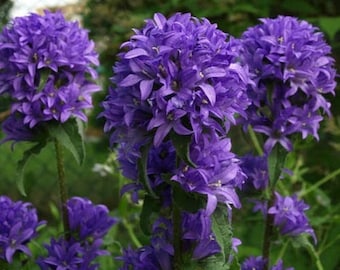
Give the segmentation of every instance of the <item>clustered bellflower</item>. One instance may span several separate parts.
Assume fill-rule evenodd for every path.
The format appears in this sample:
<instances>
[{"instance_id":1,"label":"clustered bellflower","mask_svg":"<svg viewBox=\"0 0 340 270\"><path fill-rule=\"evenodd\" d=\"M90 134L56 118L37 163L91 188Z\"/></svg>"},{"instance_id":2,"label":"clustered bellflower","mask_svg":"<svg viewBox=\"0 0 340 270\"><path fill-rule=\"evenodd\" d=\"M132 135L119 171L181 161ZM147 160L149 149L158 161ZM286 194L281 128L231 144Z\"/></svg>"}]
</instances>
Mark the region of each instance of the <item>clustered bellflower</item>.
<instances>
[{"instance_id":1,"label":"clustered bellflower","mask_svg":"<svg viewBox=\"0 0 340 270\"><path fill-rule=\"evenodd\" d=\"M334 59L330 56L331 48L325 41L322 33L315 27L305 21L301 21L293 17L285 16L279 16L273 19L261 19L261 24L250 28L242 34L243 49L242 58L249 66L250 71L254 74L255 87L249 88L248 94L251 104L247 110L246 126L251 125L255 131L265 134L267 138L264 147L267 153L279 142L288 152L292 150L291 136L300 132L303 139L310 135L318 139L319 122L323 119L322 113L330 114L330 104L325 97L330 94L335 94L334 90L336 85L335 78Z\"/></svg>"},{"instance_id":2,"label":"clustered bellflower","mask_svg":"<svg viewBox=\"0 0 340 270\"><path fill-rule=\"evenodd\" d=\"M72 197L67 203L69 217L70 231L70 235L69 239L60 238L58 239L51 239L50 245L45 245L48 252L48 255L44 258L39 258L37 262L42 270L55 270L60 269L69 270L73 269L92 270L98 269L99 264L93 262L93 260L102 255L108 255L107 251L101 249L103 242L103 238L109 230L118 220L109 216L109 212L106 206L102 205L95 205L88 199L77 197Z\"/></svg>"},{"instance_id":3,"label":"clustered bellflower","mask_svg":"<svg viewBox=\"0 0 340 270\"><path fill-rule=\"evenodd\" d=\"M307 233L311 235L316 243L316 237L314 231L311 227L305 212L310 207L302 200L298 200L297 195L283 197L279 193L275 192L276 199L274 205L268 209L268 213L274 215L274 225L279 227L280 233L283 235L297 236L303 233Z\"/></svg>"},{"instance_id":4,"label":"clustered bellflower","mask_svg":"<svg viewBox=\"0 0 340 270\"><path fill-rule=\"evenodd\" d=\"M12 263L14 255L20 252L22 252L30 256L31 253L27 245L30 241L37 236L37 228L46 222L40 220L39 222L36 209L31 204L20 201L15 202L6 196L0 196L0 260L3 260L9 263Z\"/></svg>"},{"instance_id":5,"label":"clustered bellflower","mask_svg":"<svg viewBox=\"0 0 340 270\"><path fill-rule=\"evenodd\" d=\"M4 28L0 35L0 95L7 95L12 99L11 114L2 125L3 130L6 136L4 141L30 141L35 139L43 125L52 121L63 123L69 119L75 117L84 121L88 120L84 110L92 107L91 94L99 90L99 86L90 81L98 76L94 68L99 64L98 56L94 49L94 42L89 40L87 31L80 28L78 22L67 22L61 12L52 13L46 10L43 15L33 14L27 16L15 18L9 25ZM19 130L13 127L20 127Z\"/></svg>"}]
</instances>

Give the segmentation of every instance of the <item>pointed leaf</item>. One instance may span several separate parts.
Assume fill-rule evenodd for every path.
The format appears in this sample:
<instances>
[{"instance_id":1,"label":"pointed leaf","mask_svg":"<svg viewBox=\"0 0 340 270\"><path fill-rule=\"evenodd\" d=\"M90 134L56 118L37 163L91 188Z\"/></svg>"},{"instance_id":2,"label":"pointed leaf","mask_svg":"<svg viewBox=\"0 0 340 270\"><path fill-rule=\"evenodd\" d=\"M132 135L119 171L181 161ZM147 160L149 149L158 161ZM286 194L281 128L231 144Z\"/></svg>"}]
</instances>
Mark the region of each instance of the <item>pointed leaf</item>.
<instances>
[{"instance_id":1,"label":"pointed leaf","mask_svg":"<svg viewBox=\"0 0 340 270\"><path fill-rule=\"evenodd\" d=\"M215 236L216 240L219 245L221 249L221 253L216 255L215 255L218 259L223 265L227 264L227 261L231 252L232 234L232 233L228 218L228 211L227 206L220 204L219 204L212 215L212 230Z\"/></svg>"},{"instance_id":2,"label":"pointed leaf","mask_svg":"<svg viewBox=\"0 0 340 270\"><path fill-rule=\"evenodd\" d=\"M287 156L287 152L280 144L276 144L271 152L268 157L268 171L270 183L270 185L273 189L278 179L279 181L280 176L285 165L285 161Z\"/></svg>"},{"instance_id":3,"label":"pointed leaf","mask_svg":"<svg viewBox=\"0 0 340 270\"><path fill-rule=\"evenodd\" d=\"M191 136L185 136L172 133L171 136L171 140L176 150L176 153L179 158L183 161L190 166L195 168L196 166L193 162L190 157L190 146L192 138Z\"/></svg>"},{"instance_id":4,"label":"pointed leaf","mask_svg":"<svg viewBox=\"0 0 340 270\"><path fill-rule=\"evenodd\" d=\"M43 140L34 145L23 153L23 157L17 164L17 171L18 175L17 180L17 186L20 192L23 196L26 196L26 194L24 186L24 170L27 163L32 156L32 155L36 155L40 153L42 149L46 146L47 141L45 140Z\"/></svg>"},{"instance_id":5,"label":"pointed leaf","mask_svg":"<svg viewBox=\"0 0 340 270\"><path fill-rule=\"evenodd\" d=\"M160 208L161 210L161 205L159 200L152 197L153 196L145 195L144 199L143 206L140 216L140 226L142 230L145 235L151 235L152 230L152 226L155 221L159 216Z\"/></svg>"},{"instance_id":6,"label":"pointed leaf","mask_svg":"<svg viewBox=\"0 0 340 270\"><path fill-rule=\"evenodd\" d=\"M64 147L70 151L80 166L84 162L85 156L84 135L84 131L83 124L80 120L72 119L64 123L55 125L51 125L48 127L49 133L51 137L58 140Z\"/></svg>"},{"instance_id":7,"label":"pointed leaf","mask_svg":"<svg viewBox=\"0 0 340 270\"><path fill-rule=\"evenodd\" d=\"M146 145L141 147L141 156L138 160L137 162L138 176L139 181L141 182L148 193L148 194L154 198L156 198L158 197L154 192L151 186L148 175L147 174L147 166L148 154L150 147L150 145Z\"/></svg>"}]
</instances>

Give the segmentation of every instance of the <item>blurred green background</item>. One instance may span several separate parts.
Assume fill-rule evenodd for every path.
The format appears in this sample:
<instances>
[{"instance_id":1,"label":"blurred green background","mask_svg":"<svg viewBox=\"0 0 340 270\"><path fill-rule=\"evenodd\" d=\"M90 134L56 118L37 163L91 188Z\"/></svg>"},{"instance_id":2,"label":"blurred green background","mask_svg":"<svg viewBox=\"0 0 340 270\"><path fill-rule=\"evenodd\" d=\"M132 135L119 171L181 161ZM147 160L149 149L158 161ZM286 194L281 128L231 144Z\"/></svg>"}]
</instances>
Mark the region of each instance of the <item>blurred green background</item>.
<instances>
[{"instance_id":1,"label":"blurred green background","mask_svg":"<svg viewBox=\"0 0 340 270\"><path fill-rule=\"evenodd\" d=\"M198 17L206 17L212 22L217 23L219 28L237 38L248 27L258 23L258 18L282 15L290 15L307 20L320 28L333 50L333 56L336 60L337 71L340 66L340 0L280 0L182 0L159 1L144 0L84 0L81 13L83 27L90 29L90 37L95 40L102 64L98 69L103 91L95 96L96 108L91 112L86 134L87 159L81 168L66 151L66 173L70 195L86 196L97 203L105 203L114 213L135 215L137 210L128 209L124 200L124 205L120 204L119 189L123 181L120 176L115 163L108 159L110 152L107 136L102 133L103 121L96 118L101 109L99 104L105 97L117 53L122 42L128 40L132 33L131 29L141 27L145 19L152 17L154 12L160 12L166 15L170 15L177 11L189 12ZM32 158L27 165L25 172L25 184L28 197L22 197L16 187L16 164L23 152L30 145L16 144L12 152L10 143L0 146L0 194L7 194L13 199L22 199L33 202L43 219L51 219L50 202L58 203L58 189L56 181L56 169L53 145L45 148L41 154ZM320 141L299 142L295 155L290 156L290 169L295 168L296 175L290 181L292 190L298 190L304 186L311 186L340 167L340 95L331 98L333 118L324 120L320 132ZM321 258L326 270L339 269L340 235L340 195L340 176L335 176L306 197L307 202L314 205L309 216L313 216L312 223L324 248L319 250ZM262 235L260 217L256 215L251 216L235 211L235 223L244 223L235 229L235 234L245 243L240 249L240 256L258 255L260 246L258 236ZM310 257L299 249L286 254L288 261L294 263L295 269L309 269ZM236 128L231 133L233 140L233 152L240 154L244 153L251 147ZM2 0L0 4L0 27L6 23L11 2ZM4 96L0 100L0 122L4 120L9 103ZM106 163L113 171L105 175L105 169L96 165ZM128 219L131 224L135 224L136 218ZM102 175L93 168L101 168Z\"/></svg>"}]
</instances>

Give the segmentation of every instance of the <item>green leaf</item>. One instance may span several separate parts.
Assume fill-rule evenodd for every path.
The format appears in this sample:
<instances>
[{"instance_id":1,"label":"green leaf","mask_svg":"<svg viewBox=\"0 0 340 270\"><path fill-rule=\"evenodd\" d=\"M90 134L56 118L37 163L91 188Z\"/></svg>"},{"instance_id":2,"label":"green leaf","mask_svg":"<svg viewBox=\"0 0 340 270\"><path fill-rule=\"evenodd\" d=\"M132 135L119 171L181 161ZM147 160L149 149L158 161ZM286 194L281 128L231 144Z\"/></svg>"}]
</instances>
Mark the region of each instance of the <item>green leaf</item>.
<instances>
[{"instance_id":1,"label":"green leaf","mask_svg":"<svg viewBox=\"0 0 340 270\"><path fill-rule=\"evenodd\" d=\"M205 207L206 200L205 196L194 193L191 193L184 191L180 184L174 181L170 181L173 189L173 199L178 207L182 210L185 211L192 213L196 213L199 209L201 209Z\"/></svg>"},{"instance_id":2,"label":"green leaf","mask_svg":"<svg viewBox=\"0 0 340 270\"><path fill-rule=\"evenodd\" d=\"M70 151L76 160L79 165L80 165L84 162L85 156L84 135L84 131L83 124L80 120L72 119L62 124L49 125L48 130L51 137L58 140L64 147Z\"/></svg>"},{"instance_id":3,"label":"green leaf","mask_svg":"<svg viewBox=\"0 0 340 270\"><path fill-rule=\"evenodd\" d=\"M161 205L159 200L149 195L145 195L144 199L143 206L140 216L140 225L142 230L144 234L149 235L151 235L152 230L152 226L155 220L159 217L159 213L161 209Z\"/></svg>"},{"instance_id":4,"label":"green leaf","mask_svg":"<svg viewBox=\"0 0 340 270\"><path fill-rule=\"evenodd\" d=\"M226 206L224 205L219 204L212 215L212 230L215 236L216 240L219 245L221 249L221 253L216 255L215 255L219 265L220 264L224 266L223 270L227 268L226 267L227 261L231 252L232 231L228 220L228 211Z\"/></svg>"},{"instance_id":5,"label":"green leaf","mask_svg":"<svg viewBox=\"0 0 340 270\"><path fill-rule=\"evenodd\" d=\"M191 136L184 136L173 133L171 135L171 140L176 150L176 152L177 156L187 164L190 166L195 168L196 166L192 161L190 157L190 144L192 140Z\"/></svg>"},{"instance_id":6,"label":"green leaf","mask_svg":"<svg viewBox=\"0 0 340 270\"><path fill-rule=\"evenodd\" d=\"M26 194L24 186L24 170L27 163L32 156L32 155L36 155L40 153L42 149L46 146L47 141L45 140L44 140L37 143L23 153L23 157L19 162L18 160L17 167L18 176L17 179L17 186L20 192L23 196L26 196Z\"/></svg>"},{"instance_id":7,"label":"green leaf","mask_svg":"<svg viewBox=\"0 0 340 270\"><path fill-rule=\"evenodd\" d=\"M153 190L150 184L149 178L147 174L147 168L148 154L150 147L150 145L146 145L141 147L141 157L138 159L137 163L138 175L138 179L141 181L149 195L155 198L157 198L158 197Z\"/></svg>"},{"instance_id":8,"label":"green leaf","mask_svg":"<svg viewBox=\"0 0 340 270\"><path fill-rule=\"evenodd\" d=\"M270 183L271 188L272 187L273 189L280 176L285 165L286 155L287 157L287 152L280 144L276 144L272 150L268 157L268 171Z\"/></svg>"}]
</instances>

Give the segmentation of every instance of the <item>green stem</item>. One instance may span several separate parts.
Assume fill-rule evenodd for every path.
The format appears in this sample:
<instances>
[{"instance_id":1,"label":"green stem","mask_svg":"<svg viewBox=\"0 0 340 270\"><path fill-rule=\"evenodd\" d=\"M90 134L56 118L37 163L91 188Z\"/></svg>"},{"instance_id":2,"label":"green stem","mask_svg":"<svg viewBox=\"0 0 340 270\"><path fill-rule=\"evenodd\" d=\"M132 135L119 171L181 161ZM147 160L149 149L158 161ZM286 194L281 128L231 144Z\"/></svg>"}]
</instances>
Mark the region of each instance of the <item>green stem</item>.
<instances>
[{"instance_id":1,"label":"green stem","mask_svg":"<svg viewBox=\"0 0 340 270\"><path fill-rule=\"evenodd\" d=\"M0 259L0 268L1 270L5 270L9 269L9 264L4 260Z\"/></svg>"},{"instance_id":2,"label":"green stem","mask_svg":"<svg viewBox=\"0 0 340 270\"><path fill-rule=\"evenodd\" d=\"M138 248L142 247L142 245L139 241L134 232L132 226L125 220L127 219L123 219L122 224L123 222L123 225L127 231L129 236L131 239L134 245Z\"/></svg>"},{"instance_id":3,"label":"green stem","mask_svg":"<svg viewBox=\"0 0 340 270\"><path fill-rule=\"evenodd\" d=\"M64 164L63 151L62 146L58 140L59 139L55 139L55 148L57 164L58 178L59 189L60 195L60 199L62 207L63 227L64 227L65 239L69 239L70 234L69 236L70 231L69 226L69 221L67 205L67 198L68 198L66 185L65 172Z\"/></svg>"},{"instance_id":4,"label":"green stem","mask_svg":"<svg viewBox=\"0 0 340 270\"><path fill-rule=\"evenodd\" d=\"M271 192L270 198L268 201L267 209L267 213L265 223L265 228L263 241L262 252L262 256L265 261L264 267L263 270L268 270L269 268L270 248L271 244L271 240L273 233L273 231L274 215L268 213L269 208L273 205L274 199L274 194L275 193Z\"/></svg>"},{"instance_id":5,"label":"green stem","mask_svg":"<svg viewBox=\"0 0 340 270\"><path fill-rule=\"evenodd\" d=\"M258 140L256 135L252 128L252 127L249 126L248 130L250 137L251 140L258 154L261 156L263 155L263 151Z\"/></svg>"},{"instance_id":6,"label":"green stem","mask_svg":"<svg viewBox=\"0 0 340 270\"><path fill-rule=\"evenodd\" d=\"M181 212L179 208L176 204L177 203L173 202L173 211L172 215L173 223L173 239L174 245L173 243L174 249L174 270L182 270L182 255L181 238L182 234L181 221Z\"/></svg>"},{"instance_id":7,"label":"green stem","mask_svg":"<svg viewBox=\"0 0 340 270\"><path fill-rule=\"evenodd\" d=\"M320 186L324 184L335 177L336 176L340 174L340 168L334 171L330 174L326 176L320 180L318 181L313 185L309 188L303 191L298 195L301 197L302 197L318 188Z\"/></svg>"},{"instance_id":8,"label":"green stem","mask_svg":"<svg viewBox=\"0 0 340 270\"><path fill-rule=\"evenodd\" d=\"M307 247L308 250L311 256L315 259L315 263L318 270L324 270L324 269L320 260L319 256L314 247L311 243L308 242Z\"/></svg>"},{"instance_id":9,"label":"green stem","mask_svg":"<svg viewBox=\"0 0 340 270\"><path fill-rule=\"evenodd\" d=\"M283 257L285 253L287 248L290 241L288 241L290 240L286 241L280 250L279 254L277 258L276 262L283 258Z\"/></svg>"}]
</instances>

